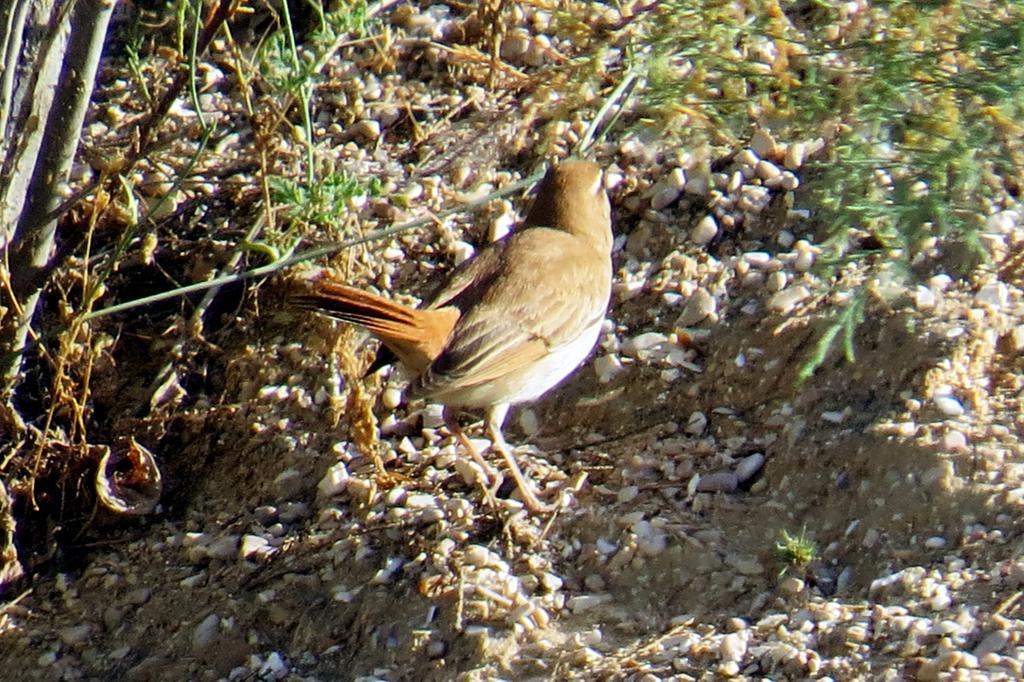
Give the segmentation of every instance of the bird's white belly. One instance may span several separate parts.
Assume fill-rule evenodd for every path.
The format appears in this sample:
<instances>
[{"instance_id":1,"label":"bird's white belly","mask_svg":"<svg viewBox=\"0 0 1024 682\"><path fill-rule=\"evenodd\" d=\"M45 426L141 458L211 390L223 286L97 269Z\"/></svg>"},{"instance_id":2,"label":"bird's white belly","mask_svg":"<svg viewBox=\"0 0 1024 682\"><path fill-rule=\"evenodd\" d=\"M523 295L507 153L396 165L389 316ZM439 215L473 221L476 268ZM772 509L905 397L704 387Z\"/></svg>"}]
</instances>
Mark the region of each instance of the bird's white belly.
<instances>
[{"instance_id":1,"label":"bird's white belly","mask_svg":"<svg viewBox=\"0 0 1024 682\"><path fill-rule=\"evenodd\" d=\"M584 361L598 340L603 320L603 315L574 340L550 351L547 355L513 373L484 384L460 389L443 394L429 397L433 401L464 407L486 407L502 403L511 404L533 401L561 382Z\"/></svg>"}]
</instances>

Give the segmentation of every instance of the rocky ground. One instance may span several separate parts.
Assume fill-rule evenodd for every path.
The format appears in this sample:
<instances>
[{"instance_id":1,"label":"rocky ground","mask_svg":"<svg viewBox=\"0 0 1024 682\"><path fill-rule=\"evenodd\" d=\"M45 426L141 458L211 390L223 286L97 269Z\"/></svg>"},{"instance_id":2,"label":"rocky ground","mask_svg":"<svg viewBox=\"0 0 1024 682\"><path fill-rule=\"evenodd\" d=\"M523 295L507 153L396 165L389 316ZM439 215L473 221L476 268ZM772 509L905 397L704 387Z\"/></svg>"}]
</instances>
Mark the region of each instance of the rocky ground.
<instances>
[{"instance_id":1,"label":"rocky ground","mask_svg":"<svg viewBox=\"0 0 1024 682\"><path fill-rule=\"evenodd\" d=\"M956 249L936 242L919 265L920 284L902 284L871 256L826 279L815 268L820 234L800 187L806 161L827 152L825 139L781 141L759 132L740 149L709 161L686 149L661 149L630 134L598 142L592 155L606 168L617 233L613 300L600 346L585 366L541 402L512 412L506 434L534 479L561 507L553 516L528 515L508 487L492 509L433 406L405 403L397 371L355 386L370 349L333 324L289 307L285 298L308 269L222 295L201 339L188 336L179 305L112 317L99 329L112 340L95 373L93 399L109 413L111 437L131 434L155 453L164 475L164 496L154 513L136 522L96 518L0 607L0 667L6 679L244 680L657 679L1010 680L1024 675L1024 453L1020 444L1024 302L1021 213L1008 197L987 207L983 242L991 259L966 277L952 277ZM586 130L586 115L546 119L529 107L554 106L540 87L518 101L491 100L459 61L453 32L473 28L456 10L386 8L401 66L385 77L353 76L385 51L356 45L331 65L318 141L346 171L383 180L383 196L350 202L359 226L402 221L465 203L533 172L539 152L566 153ZM236 81L210 60L200 102L211 118L235 125L191 185L180 188L151 254L125 268L155 289L169 288L155 270L222 267L233 240L216 231L239 216L222 208L182 219L192 205L224 207L253 188L251 139ZM509 225L528 201L521 194L349 252L326 266L411 301L450 266ZM541 73L574 46L547 33L542 12L515 14L504 63L522 73ZM868 292L852 365L836 349L807 381L796 380L819 338L859 283ZM110 139L121 66L115 53L104 75L86 143ZM807 561L787 560L778 548L785 535L814 543ZM196 114L184 98L167 123L187 131ZM379 430L385 477L368 456ZM601 9L590 20L614 26L622 17ZM407 106L430 112L420 125L404 118ZM175 381L154 381L169 362ZM144 177L159 181L160 163Z\"/></svg>"}]
</instances>

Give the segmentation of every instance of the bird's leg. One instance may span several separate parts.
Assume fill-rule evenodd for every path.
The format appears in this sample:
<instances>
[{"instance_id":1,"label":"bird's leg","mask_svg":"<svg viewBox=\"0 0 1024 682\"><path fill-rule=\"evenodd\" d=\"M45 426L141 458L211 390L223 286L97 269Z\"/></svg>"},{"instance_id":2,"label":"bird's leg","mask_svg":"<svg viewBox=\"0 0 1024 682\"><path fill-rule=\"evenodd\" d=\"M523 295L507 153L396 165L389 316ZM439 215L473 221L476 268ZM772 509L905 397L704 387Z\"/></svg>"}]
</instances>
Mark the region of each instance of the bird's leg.
<instances>
[{"instance_id":1,"label":"bird's leg","mask_svg":"<svg viewBox=\"0 0 1024 682\"><path fill-rule=\"evenodd\" d=\"M492 448L498 451L505 461L515 481L526 508L533 513L549 513L554 511L558 506L543 503L539 500L535 492L531 481L524 475L519 466L512 451L509 447L502 434L501 427L509 409L509 404L500 404L492 407L488 410L486 420L488 432L492 441Z\"/></svg>"},{"instance_id":2,"label":"bird's leg","mask_svg":"<svg viewBox=\"0 0 1024 682\"><path fill-rule=\"evenodd\" d=\"M497 503L493 493L503 480L502 474L487 463L463 431L458 422L459 413L456 409L446 407L443 412L445 425L461 444L480 468L481 479L480 484L486 499L493 508L497 509ZM493 487L489 487L492 480L496 482Z\"/></svg>"}]
</instances>

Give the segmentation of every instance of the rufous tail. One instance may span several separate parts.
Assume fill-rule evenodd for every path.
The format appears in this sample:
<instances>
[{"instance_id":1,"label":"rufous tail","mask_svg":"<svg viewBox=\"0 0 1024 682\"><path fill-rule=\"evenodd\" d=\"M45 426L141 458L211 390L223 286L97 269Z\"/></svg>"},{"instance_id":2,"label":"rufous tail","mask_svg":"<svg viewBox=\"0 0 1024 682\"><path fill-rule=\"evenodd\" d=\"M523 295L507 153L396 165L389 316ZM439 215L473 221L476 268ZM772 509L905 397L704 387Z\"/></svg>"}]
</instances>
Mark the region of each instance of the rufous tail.
<instances>
[{"instance_id":1,"label":"rufous tail","mask_svg":"<svg viewBox=\"0 0 1024 682\"><path fill-rule=\"evenodd\" d=\"M363 290L329 281L319 281L314 284L312 291L295 296L292 300L295 304L365 328L384 343L409 369L417 373L425 369L442 351L459 316L458 310L454 308L418 310Z\"/></svg>"}]
</instances>

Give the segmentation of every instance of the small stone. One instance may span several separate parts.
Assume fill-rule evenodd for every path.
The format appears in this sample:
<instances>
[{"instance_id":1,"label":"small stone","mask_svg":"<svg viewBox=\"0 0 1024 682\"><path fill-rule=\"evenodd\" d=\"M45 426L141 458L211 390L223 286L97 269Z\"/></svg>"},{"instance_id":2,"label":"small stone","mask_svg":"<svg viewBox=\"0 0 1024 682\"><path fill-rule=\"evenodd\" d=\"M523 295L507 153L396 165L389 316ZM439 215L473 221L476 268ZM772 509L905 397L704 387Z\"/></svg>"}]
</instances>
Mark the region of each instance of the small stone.
<instances>
[{"instance_id":1,"label":"small stone","mask_svg":"<svg viewBox=\"0 0 1024 682\"><path fill-rule=\"evenodd\" d=\"M1010 635L1008 631L1001 629L989 633L977 644L973 651L973 656L980 657L1000 652L1010 640Z\"/></svg>"},{"instance_id":2,"label":"small stone","mask_svg":"<svg viewBox=\"0 0 1024 682\"><path fill-rule=\"evenodd\" d=\"M985 221L985 227L987 231L1005 234L1011 234L1015 230L1016 224L1020 217L1019 213L1014 210L1004 210L988 216Z\"/></svg>"},{"instance_id":3,"label":"small stone","mask_svg":"<svg viewBox=\"0 0 1024 682\"><path fill-rule=\"evenodd\" d=\"M940 395L933 399L936 407L942 414L948 417L955 417L963 415L965 411L961 403L954 397L950 395Z\"/></svg>"},{"instance_id":4,"label":"small stone","mask_svg":"<svg viewBox=\"0 0 1024 682\"><path fill-rule=\"evenodd\" d=\"M219 538L210 543L207 549L208 556L215 559L225 560L234 558L238 554L239 542L240 539L238 535L230 534Z\"/></svg>"},{"instance_id":5,"label":"small stone","mask_svg":"<svg viewBox=\"0 0 1024 682\"><path fill-rule=\"evenodd\" d=\"M92 626L87 623L66 627L58 629L58 635L60 639L66 646L74 648L79 646L85 643L91 633Z\"/></svg>"},{"instance_id":6,"label":"small stone","mask_svg":"<svg viewBox=\"0 0 1024 682\"><path fill-rule=\"evenodd\" d=\"M746 641L742 635L734 632L726 635L722 638L719 644L719 656L721 660L738 662L741 661L746 653L747 647Z\"/></svg>"},{"instance_id":7,"label":"small stone","mask_svg":"<svg viewBox=\"0 0 1024 682\"><path fill-rule=\"evenodd\" d=\"M737 479L740 484L744 483L754 477L760 471L764 464L765 458L762 453L754 453L743 458L737 465L735 471Z\"/></svg>"},{"instance_id":8,"label":"small stone","mask_svg":"<svg viewBox=\"0 0 1024 682\"><path fill-rule=\"evenodd\" d=\"M395 410L401 403L403 394L399 388L393 387L387 387L382 393L381 400L384 407L389 410Z\"/></svg>"},{"instance_id":9,"label":"small stone","mask_svg":"<svg viewBox=\"0 0 1024 682\"><path fill-rule=\"evenodd\" d=\"M775 157L778 152L777 143L769 132L760 128L753 133L750 143L750 148L762 159Z\"/></svg>"},{"instance_id":10,"label":"small stone","mask_svg":"<svg viewBox=\"0 0 1024 682\"><path fill-rule=\"evenodd\" d=\"M569 598L565 605L574 613L581 613L608 602L611 600L611 596L607 594L581 594Z\"/></svg>"},{"instance_id":11,"label":"small stone","mask_svg":"<svg viewBox=\"0 0 1024 682\"><path fill-rule=\"evenodd\" d=\"M701 477L697 485L697 492L706 492L713 493L717 492L728 493L734 492L738 486L738 478L735 473L727 471L721 471L708 474Z\"/></svg>"},{"instance_id":12,"label":"small stone","mask_svg":"<svg viewBox=\"0 0 1024 682\"><path fill-rule=\"evenodd\" d=\"M707 427L708 420L704 413L700 411L693 411L688 418L685 430L688 434L695 436L701 435Z\"/></svg>"},{"instance_id":13,"label":"small stone","mask_svg":"<svg viewBox=\"0 0 1024 682\"><path fill-rule=\"evenodd\" d=\"M784 166L790 170L798 170L803 164L807 150L806 144L802 142L798 142L788 145L784 158Z\"/></svg>"},{"instance_id":14,"label":"small stone","mask_svg":"<svg viewBox=\"0 0 1024 682\"><path fill-rule=\"evenodd\" d=\"M679 190L672 187L665 186L660 188L651 196L651 208L656 211L661 210L675 202L678 198L680 193Z\"/></svg>"},{"instance_id":15,"label":"small stone","mask_svg":"<svg viewBox=\"0 0 1024 682\"><path fill-rule=\"evenodd\" d=\"M944 434L943 439L943 449L953 452L962 452L967 450L967 438L961 431L951 430Z\"/></svg>"},{"instance_id":16,"label":"small stone","mask_svg":"<svg viewBox=\"0 0 1024 682\"><path fill-rule=\"evenodd\" d=\"M472 244L462 240L458 240L453 243L451 248L453 259L453 263L457 266L470 259L475 254L475 249Z\"/></svg>"},{"instance_id":17,"label":"small stone","mask_svg":"<svg viewBox=\"0 0 1024 682\"><path fill-rule=\"evenodd\" d=\"M649 351L662 344L666 343L668 339L667 335L657 332L646 332L629 338L622 344L621 351L626 355L630 357L640 357L644 352Z\"/></svg>"},{"instance_id":18,"label":"small stone","mask_svg":"<svg viewBox=\"0 0 1024 682\"><path fill-rule=\"evenodd\" d=\"M371 119L363 119L355 123L349 128L349 136L365 141L375 141L381 136L381 125L378 121Z\"/></svg>"},{"instance_id":19,"label":"small stone","mask_svg":"<svg viewBox=\"0 0 1024 682\"><path fill-rule=\"evenodd\" d=\"M687 180L685 172L682 168L676 167L661 181L666 185L664 186L670 187L678 191L682 191L686 184Z\"/></svg>"},{"instance_id":20,"label":"small stone","mask_svg":"<svg viewBox=\"0 0 1024 682\"><path fill-rule=\"evenodd\" d=\"M768 275L765 284L769 291L776 292L781 291L787 285L787 274L782 270L776 270Z\"/></svg>"},{"instance_id":21,"label":"small stone","mask_svg":"<svg viewBox=\"0 0 1024 682\"><path fill-rule=\"evenodd\" d=\"M611 381L618 375L625 370L618 356L613 354L610 354L597 357L594 361L593 366L600 383L607 383Z\"/></svg>"},{"instance_id":22,"label":"small stone","mask_svg":"<svg viewBox=\"0 0 1024 682\"><path fill-rule=\"evenodd\" d=\"M767 181L780 176L782 172L775 164L769 161L761 160L756 163L755 172L758 178Z\"/></svg>"},{"instance_id":23,"label":"small stone","mask_svg":"<svg viewBox=\"0 0 1024 682\"><path fill-rule=\"evenodd\" d=\"M532 409L528 408L524 408L519 412L518 423L524 434L528 437L533 437L541 430L540 421L536 412Z\"/></svg>"},{"instance_id":24,"label":"small stone","mask_svg":"<svg viewBox=\"0 0 1024 682\"><path fill-rule=\"evenodd\" d=\"M428 404L422 412L423 428L428 429L437 429L445 425L443 410L444 411L443 405L432 404Z\"/></svg>"},{"instance_id":25,"label":"small stone","mask_svg":"<svg viewBox=\"0 0 1024 682\"><path fill-rule=\"evenodd\" d=\"M290 499L302 492L304 481L301 472L295 469L286 469L277 475L273 482L274 487L277 497L281 499Z\"/></svg>"},{"instance_id":26,"label":"small stone","mask_svg":"<svg viewBox=\"0 0 1024 682\"><path fill-rule=\"evenodd\" d=\"M344 492L350 479L350 475L344 462L337 462L328 468L317 487L318 496L325 498L333 497ZM275 509L274 519L276 519L277 514Z\"/></svg>"},{"instance_id":27,"label":"small stone","mask_svg":"<svg viewBox=\"0 0 1024 682\"><path fill-rule=\"evenodd\" d=\"M710 177L706 174L699 174L689 177L683 189L685 193L700 197L706 197L710 189Z\"/></svg>"},{"instance_id":28,"label":"small stone","mask_svg":"<svg viewBox=\"0 0 1024 682\"><path fill-rule=\"evenodd\" d=\"M715 298L703 287L697 287L689 298L676 322L677 326L688 327L698 324L716 313L717 305Z\"/></svg>"},{"instance_id":29,"label":"small stone","mask_svg":"<svg viewBox=\"0 0 1024 682\"><path fill-rule=\"evenodd\" d=\"M220 624L220 617L211 613L198 624L193 631L192 638L192 644L194 649L200 650L204 649L212 643L217 635Z\"/></svg>"},{"instance_id":30,"label":"small stone","mask_svg":"<svg viewBox=\"0 0 1024 682\"><path fill-rule=\"evenodd\" d=\"M690 237L692 241L699 245L703 245L711 241L718 234L718 226L716 220L712 215L709 214L704 216L690 232Z\"/></svg>"},{"instance_id":31,"label":"small stone","mask_svg":"<svg viewBox=\"0 0 1024 682\"><path fill-rule=\"evenodd\" d=\"M789 312L800 303L810 296L810 292L805 285L799 285L785 289L774 294L768 301L768 307L773 311L784 314Z\"/></svg>"},{"instance_id":32,"label":"small stone","mask_svg":"<svg viewBox=\"0 0 1024 682\"><path fill-rule=\"evenodd\" d=\"M924 543L925 547L929 549L941 549L945 547L947 543L946 539L940 536L934 536L926 539Z\"/></svg>"},{"instance_id":33,"label":"small stone","mask_svg":"<svg viewBox=\"0 0 1024 682\"><path fill-rule=\"evenodd\" d=\"M979 290L975 296L975 300L980 304L987 304L997 307L1001 307L1005 306L1008 298L1008 289L1005 283L997 280L986 284Z\"/></svg>"},{"instance_id":34,"label":"small stone","mask_svg":"<svg viewBox=\"0 0 1024 682\"><path fill-rule=\"evenodd\" d=\"M257 535L247 534L242 536L239 551L240 556L244 559L263 559L267 557L274 551L267 539Z\"/></svg>"},{"instance_id":35,"label":"small stone","mask_svg":"<svg viewBox=\"0 0 1024 682\"><path fill-rule=\"evenodd\" d=\"M805 587L804 581L794 576L787 576L778 582L780 591L790 595L795 595L801 593Z\"/></svg>"}]
</instances>

